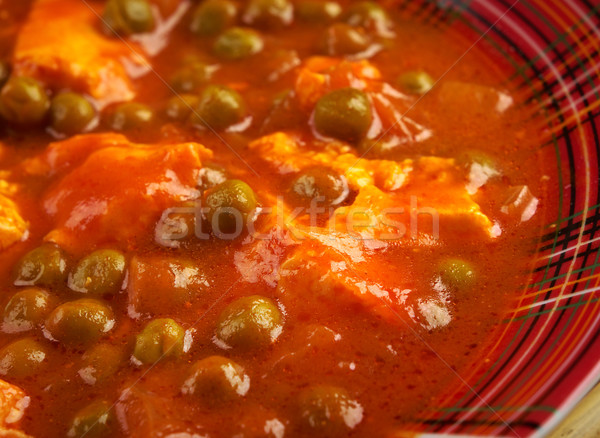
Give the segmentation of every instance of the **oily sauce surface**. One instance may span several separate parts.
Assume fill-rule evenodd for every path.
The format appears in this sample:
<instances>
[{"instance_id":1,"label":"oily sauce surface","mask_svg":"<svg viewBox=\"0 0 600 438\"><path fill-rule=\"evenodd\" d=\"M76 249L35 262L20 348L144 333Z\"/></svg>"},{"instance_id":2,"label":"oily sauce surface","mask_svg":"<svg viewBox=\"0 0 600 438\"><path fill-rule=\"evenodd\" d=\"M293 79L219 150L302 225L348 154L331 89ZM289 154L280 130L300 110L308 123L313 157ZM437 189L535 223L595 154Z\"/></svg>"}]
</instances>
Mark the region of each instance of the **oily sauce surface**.
<instances>
[{"instance_id":1,"label":"oily sauce surface","mask_svg":"<svg viewBox=\"0 0 600 438\"><path fill-rule=\"evenodd\" d=\"M351 29L367 40L361 52L344 46L335 24L348 22L348 10L362 2L336 1L341 12L319 22L301 16L302 1L290 3L295 18L252 21L247 12L254 2L232 2L234 15L215 35L199 36L190 30L195 10L204 2L152 1L155 23L150 33L107 35L99 21L109 2L66 0L0 3L6 25L0 44L14 76L31 76L41 83L50 99L68 90L84 95L95 107L95 119L81 133L65 134L53 129L52 114L30 127L4 119L0 152L2 195L10 199L27 225L27 234L0 251L0 310L25 288L37 287L50 297L46 315L15 331L9 311L5 309L0 342L1 378L31 398L19 421L3 425L37 437L88 436L83 421L90 421L89 436L291 437L300 436L393 436L431 407L470 363L485 360L485 347L518 295L547 202L536 126L530 112L507 84L505 66L487 56L485 46L473 47L451 31L406 18L394 2L378 2L387 15L384 25L354 22ZM358 138L336 138L319 129L317 107L328 93L349 88L360 90L369 101L369 129ZM210 211L196 212L225 179L244 181L254 194L259 215L246 214L247 192L241 195L243 230L235 239L219 239L209 222ZM298 179L314 170L332 172L343 187L341 201L325 198L322 213L294 213L294 208L307 208L306 196L298 202ZM28 251L51 244L63 251L65 266L62 280L19 282ZM86 272L79 288L73 279L82 259L100 248L117 251L124 260L116 286L91 294L91 283L119 270L114 267ZM215 40L233 26L253 29L263 41L258 52L232 61L215 51ZM225 86L243 99L243 114L232 123L221 121L226 108L207 114L198 100L212 83ZM225 316L244 296L268 300L278 317L268 312L222 330ZM113 312L100 328L80 312L67 324L55 309L81 299L93 299ZM114 122L122 95L146 106L152 121L129 125ZM59 18L78 24L63 30L78 52L56 50L61 35L45 35L44 24ZM170 318L183 332L171 336L162 331L139 348L140 338L149 323ZM44 353L43 360L15 359L15 349L6 349L23 338L34 342ZM408 72L423 72L440 81L424 95L401 79ZM222 366L207 377L193 377L199 362L215 355L229 362L229 375ZM182 238L162 234L165 218L189 225ZM190 99L173 118L174 91ZM216 121L209 129L190 109ZM93 415L81 410L99 404L107 408ZM206 177L205 168L217 169L217 183ZM205 237L192 236L197 221ZM103 71L110 61L122 67ZM138 63L132 49L146 58ZM248 222L261 237L246 230ZM99 49L91 59L85 51ZM182 74L192 85L181 85ZM92 78L85 71L101 72Z\"/></svg>"}]
</instances>

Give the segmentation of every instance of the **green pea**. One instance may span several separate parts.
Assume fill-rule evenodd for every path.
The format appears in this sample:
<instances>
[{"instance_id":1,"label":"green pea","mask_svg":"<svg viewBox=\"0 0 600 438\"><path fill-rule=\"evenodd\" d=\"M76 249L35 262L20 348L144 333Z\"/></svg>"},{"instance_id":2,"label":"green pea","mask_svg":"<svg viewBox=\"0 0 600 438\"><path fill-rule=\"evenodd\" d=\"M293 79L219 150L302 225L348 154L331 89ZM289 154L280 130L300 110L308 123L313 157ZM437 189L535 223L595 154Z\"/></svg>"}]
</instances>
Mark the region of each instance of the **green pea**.
<instances>
[{"instance_id":1,"label":"green pea","mask_svg":"<svg viewBox=\"0 0 600 438\"><path fill-rule=\"evenodd\" d=\"M260 35L256 32L249 29L235 27L227 30L218 37L213 46L213 51L219 58L232 61L247 58L260 52L263 48L264 44Z\"/></svg>"},{"instance_id":2,"label":"green pea","mask_svg":"<svg viewBox=\"0 0 600 438\"><path fill-rule=\"evenodd\" d=\"M361 140L366 134L372 122L372 113L371 104L368 97L364 92L354 88L343 88L331 92L322 97L316 104L314 115L314 124L317 131L324 136L331 137L353 143Z\"/></svg>"},{"instance_id":3,"label":"green pea","mask_svg":"<svg viewBox=\"0 0 600 438\"><path fill-rule=\"evenodd\" d=\"M291 188L292 199L297 203L303 205L308 205L313 200L317 200L328 205L337 205L343 202L347 197L349 193L349 189L345 178L327 167L313 167L304 170L292 181Z\"/></svg>"},{"instance_id":4,"label":"green pea","mask_svg":"<svg viewBox=\"0 0 600 438\"><path fill-rule=\"evenodd\" d=\"M154 118L154 111L146 105L134 102L128 102L120 104L114 108L113 112L110 114L108 122L111 128L116 131L125 131L135 129L142 129L151 125Z\"/></svg>"},{"instance_id":5,"label":"green pea","mask_svg":"<svg viewBox=\"0 0 600 438\"><path fill-rule=\"evenodd\" d=\"M45 119L50 105L50 101L42 84L33 78L25 77L11 77L5 84L0 92L0 115L7 121L19 125L28 126L40 124Z\"/></svg>"},{"instance_id":6,"label":"green pea","mask_svg":"<svg viewBox=\"0 0 600 438\"><path fill-rule=\"evenodd\" d=\"M57 307L49 316L46 321L46 329L52 338L65 344L89 344L95 342L107 333L111 331L115 324L114 314L108 306L100 301L92 299L82 299L65 303Z\"/></svg>"},{"instance_id":7,"label":"green pea","mask_svg":"<svg viewBox=\"0 0 600 438\"><path fill-rule=\"evenodd\" d=\"M464 260L451 258L443 261L438 266L438 272L442 283L448 287L454 292L462 292L471 290L475 284L476 278L475 270L472 264Z\"/></svg>"},{"instance_id":8,"label":"green pea","mask_svg":"<svg viewBox=\"0 0 600 438\"><path fill-rule=\"evenodd\" d=\"M224 234L240 233L241 229L247 222L250 215L257 208L257 201L253 190L246 183L239 180L228 180L210 189L205 192L203 205L207 210L207 218L212 227L214 233L219 235Z\"/></svg>"},{"instance_id":9,"label":"green pea","mask_svg":"<svg viewBox=\"0 0 600 438\"><path fill-rule=\"evenodd\" d=\"M122 289L125 273L126 258L121 252L115 250L103 249L94 252L81 259L69 277L68 285L73 290L78 292L99 295L116 293Z\"/></svg>"},{"instance_id":10,"label":"green pea","mask_svg":"<svg viewBox=\"0 0 600 438\"><path fill-rule=\"evenodd\" d=\"M219 406L243 397L247 394L250 386L250 377L246 375L243 367L235 362L221 356L212 356L201 360L192 365L190 372L182 387L182 393L188 395L193 395L204 404L211 406Z\"/></svg>"},{"instance_id":11,"label":"green pea","mask_svg":"<svg viewBox=\"0 0 600 438\"><path fill-rule=\"evenodd\" d=\"M434 81L432 77L428 74L422 71L410 71L412 72L407 72L401 75L398 80L399 85L406 91L415 94L424 94L431 90L434 85Z\"/></svg>"},{"instance_id":12,"label":"green pea","mask_svg":"<svg viewBox=\"0 0 600 438\"><path fill-rule=\"evenodd\" d=\"M351 55L366 51L370 44L370 40L361 29L357 29L344 23L337 23L332 25L327 29L321 42L321 52L330 56Z\"/></svg>"},{"instance_id":13,"label":"green pea","mask_svg":"<svg viewBox=\"0 0 600 438\"><path fill-rule=\"evenodd\" d=\"M11 67L9 63L6 61L0 61L0 88L4 86L8 80L10 76L11 71Z\"/></svg>"},{"instance_id":14,"label":"green pea","mask_svg":"<svg viewBox=\"0 0 600 438\"><path fill-rule=\"evenodd\" d=\"M234 90L228 87L219 85L209 85L202 93L199 100L196 113L191 115L193 124L202 124L216 130L224 130L233 125L242 121L246 115L246 107L242 97Z\"/></svg>"},{"instance_id":15,"label":"green pea","mask_svg":"<svg viewBox=\"0 0 600 438\"><path fill-rule=\"evenodd\" d=\"M82 365L78 372L79 375L84 382L89 385L95 385L102 384L117 372L124 360L124 356L121 350L117 347L107 344L97 344L84 353L82 360Z\"/></svg>"},{"instance_id":16,"label":"green pea","mask_svg":"<svg viewBox=\"0 0 600 438\"><path fill-rule=\"evenodd\" d=\"M190 26L190 30L195 34L199 36L214 36L220 33L234 23L237 12L237 7L235 3L225 0L207 0L197 6L194 12Z\"/></svg>"},{"instance_id":17,"label":"green pea","mask_svg":"<svg viewBox=\"0 0 600 438\"><path fill-rule=\"evenodd\" d=\"M105 6L103 17L103 23L108 31L126 35L137 33L149 32L153 30L155 26L155 22L149 2L146 0L108 0Z\"/></svg>"},{"instance_id":18,"label":"green pea","mask_svg":"<svg viewBox=\"0 0 600 438\"><path fill-rule=\"evenodd\" d=\"M30 330L43 321L51 309L51 296L41 288L31 287L16 293L9 301L4 310L2 329L6 332L13 333Z\"/></svg>"},{"instance_id":19,"label":"green pea","mask_svg":"<svg viewBox=\"0 0 600 438\"><path fill-rule=\"evenodd\" d=\"M349 7L342 16L342 20L351 26L364 28L386 37L392 36L391 31L391 21L385 9L375 2L367 1L358 2Z\"/></svg>"},{"instance_id":20,"label":"green pea","mask_svg":"<svg viewBox=\"0 0 600 438\"><path fill-rule=\"evenodd\" d=\"M337 387L329 386L314 386L305 390L300 394L298 402L299 412L299 421L303 430L313 436L333 437L338 436L345 436L362 421L363 411L361 405L350 397L346 390Z\"/></svg>"},{"instance_id":21,"label":"green pea","mask_svg":"<svg viewBox=\"0 0 600 438\"><path fill-rule=\"evenodd\" d=\"M111 404L105 401L96 401L77 412L72 421L69 429L67 433L67 437L74 437L97 438L114 436L114 424L115 420L111 408Z\"/></svg>"},{"instance_id":22,"label":"green pea","mask_svg":"<svg viewBox=\"0 0 600 438\"><path fill-rule=\"evenodd\" d=\"M182 122L190 118L197 107L200 99L195 95L183 94L172 97L167 103L165 112L168 118L177 121Z\"/></svg>"},{"instance_id":23,"label":"green pea","mask_svg":"<svg viewBox=\"0 0 600 438\"><path fill-rule=\"evenodd\" d=\"M198 188L203 191L207 190L216 186L226 181L227 179L227 172L223 167L213 163L203 163L202 169L200 169L198 179Z\"/></svg>"},{"instance_id":24,"label":"green pea","mask_svg":"<svg viewBox=\"0 0 600 438\"><path fill-rule=\"evenodd\" d=\"M341 6L337 3L332 1L310 0L306 0L298 3L296 10L296 15L302 20L311 23L321 23L333 21L336 18L341 14L342 10Z\"/></svg>"},{"instance_id":25,"label":"green pea","mask_svg":"<svg viewBox=\"0 0 600 438\"><path fill-rule=\"evenodd\" d=\"M199 61L195 61L188 63L175 72L175 73L171 79L171 85L176 92L180 93L188 93L196 91L210 80L215 70L215 67Z\"/></svg>"},{"instance_id":26,"label":"green pea","mask_svg":"<svg viewBox=\"0 0 600 438\"><path fill-rule=\"evenodd\" d=\"M282 315L276 304L270 299L259 296L250 296L236 300L225 308L218 320L216 334L217 339L229 347L244 350L263 348L271 344L280 335L282 328Z\"/></svg>"},{"instance_id":27,"label":"green pea","mask_svg":"<svg viewBox=\"0 0 600 438\"><path fill-rule=\"evenodd\" d=\"M184 346L185 330L171 318L152 320L137 337L133 356L140 362L144 364L152 364L162 359L179 357L184 351Z\"/></svg>"},{"instance_id":28,"label":"green pea","mask_svg":"<svg viewBox=\"0 0 600 438\"><path fill-rule=\"evenodd\" d=\"M271 28L289 25L293 19L293 6L289 0L250 0L244 14L243 18L244 22L250 25L255 26Z\"/></svg>"},{"instance_id":29,"label":"green pea","mask_svg":"<svg viewBox=\"0 0 600 438\"><path fill-rule=\"evenodd\" d=\"M8 345L0 350L0 375L12 378L22 378L34 375L42 368L47 357L47 349L39 342L31 338L24 338Z\"/></svg>"},{"instance_id":30,"label":"green pea","mask_svg":"<svg viewBox=\"0 0 600 438\"><path fill-rule=\"evenodd\" d=\"M93 106L86 98L79 94L75 93L63 93L54 97L51 102L50 109L51 126L56 132L69 135L73 135L88 130L96 116L96 112Z\"/></svg>"},{"instance_id":31,"label":"green pea","mask_svg":"<svg viewBox=\"0 0 600 438\"><path fill-rule=\"evenodd\" d=\"M64 252L55 244L47 243L25 254L18 263L16 267L16 276L14 284L18 286L29 286L36 285L49 286L60 285L66 280L67 270L67 261Z\"/></svg>"}]
</instances>

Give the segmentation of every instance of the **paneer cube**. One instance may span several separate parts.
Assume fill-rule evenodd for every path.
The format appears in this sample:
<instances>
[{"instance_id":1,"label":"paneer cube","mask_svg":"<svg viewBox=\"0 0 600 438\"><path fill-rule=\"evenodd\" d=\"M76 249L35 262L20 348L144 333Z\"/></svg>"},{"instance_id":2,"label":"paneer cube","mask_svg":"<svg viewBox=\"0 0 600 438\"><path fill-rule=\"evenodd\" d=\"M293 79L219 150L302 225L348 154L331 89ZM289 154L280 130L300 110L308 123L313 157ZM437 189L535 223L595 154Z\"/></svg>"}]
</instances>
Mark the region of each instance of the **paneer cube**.
<instances>
[{"instance_id":1,"label":"paneer cube","mask_svg":"<svg viewBox=\"0 0 600 438\"><path fill-rule=\"evenodd\" d=\"M144 316L158 317L171 315L183 306L191 306L196 299L203 296L203 292L210 286L208 281L199 268L190 261L177 259L166 259L162 257L148 257L136 256L131 260L129 272L129 282L127 290L129 301L128 311L130 316L136 318Z\"/></svg>"},{"instance_id":2,"label":"paneer cube","mask_svg":"<svg viewBox=\"0 0 600 438\"><path fill-rule=\"evenodd\" d=\"M0 436L4 436L3 428L9 428L18 425L24 414L25 409L29 406L30 399L21 388L0 380Z\"/></svg>"},{"instance_id":3,"label":"paneer cube","mask_svg":"<svg viewBox=\"0 0 600 438\"><path fill-rule=\"evenodd\" d=\"M386 190L396 190L402 186L408 173L412 167L412 160L405 160L401 162L382 160L373 160L361 159L350 146L334 142L321 145L321 149L313 150L302 147L298 141L291 135L283 132L278 132L258 139L250 144L249 148L255 151L261 158L277 167L283 173L296 172L311 166L322 165L328 166L346 176L349 184L352 188L357 189L371 184Z\"/></svg>"},{"instance_id":4,"label":"paneer cube","mask_svg":"<svg viewBox=\"0 0 600 438\"><path fill-rule=\"evenodd\" d=\"M28 224L22 217L15 202L6 196L0 194L0 251L25 238L28 230Z\"/></svg>"},{"instance_id":5,"label":"paneer cube","mask_svg":"<svg viewBox=\"0 0 600 438\"><path fill-rule=\"evenodd\" d=\"M66 0L37 0L33 3L30 13L19 34L15 47L13 65L16 74L35 77L54 89L71 89L91 95L101 106L114 102L131 100L135 95L127 70L145 68L146 63L142 56L133 49L134 45L128 45L118 39L103 34L99 15L101 10L95 11L92 3Z\"/></svg>"},{"instance_id":6,"label":"paneer cube","mask_svg":"<svg viewBox=\"0 0 600 438\"><path fill-rule=\"evenodd\" d=\"M60 159L54 154L44 154L41 158L52 175L54 168L63 169L57 176L60 180L50 188L43 200L43 207L54 223L55 229L46 236L46 240L55 242L67 250L78 252L102 243L119 243L129 245L154 240L154 226L165 209L184 201L197 198L200 194L196 187L199 170L202 166L202 160L211 156L211 151L196 143L152 146L133 144L121 137L121 141L115 142L115 135L108 134L79 137L61 142L51 147L54 151L69 150L72 146L82 154L73 153L72 160L78 164L68 165L69 160Z\"/></svg>"},{"instance_id":7,"label":"paneer cube","mask_svg":"<svg viewBox=\"0 0 600 438\"><path fill-rule=\"evenodd\" d=\"M419 325L428 330L444 327L451 322L451 303L446 293L430 288L417 287L411 280L410 269L406 266L393 265L395 283L389 283L389 271L382 269L372 256L368 258L362 258L362 253L367 250L362 243L335 235L336 239L303 242L281 266L278 291L284 304L287 297L297 298L300 293L307 311L314 309L315 304L323 301L334 303L336 308L351 308L357 305L362 306L366 312L371 312L384 318L402 330Z\"/></svg>"},{"instance_id":8,"label":"paneer cube","mask_svg":"<svg viewBox=\"0 0 600 438\"><path fill-rule=\"evenodd\" d=\"M327 166L345 176L351 188L358 192L352 205L338 208L330 226L341 232L357 232L364 237L375 238L393 238L395 233L402 232L404 237L424 238L423 234L434 235L441 233L457 238L472 236L491 237L494 224L484 214L468 192L463 178L453 160L435 157L423 157L416 160L407 159L399 162L390 160L372 160L359 157L350 146L338 143L323 143L321 149L304 147L291 135L284 133L276 133L260 138L248 146L265 160L272 163L282 172L297 172L313 166ZM366 221L373 224L369 226L360 226Z\"/></svg>"}]
</instances>

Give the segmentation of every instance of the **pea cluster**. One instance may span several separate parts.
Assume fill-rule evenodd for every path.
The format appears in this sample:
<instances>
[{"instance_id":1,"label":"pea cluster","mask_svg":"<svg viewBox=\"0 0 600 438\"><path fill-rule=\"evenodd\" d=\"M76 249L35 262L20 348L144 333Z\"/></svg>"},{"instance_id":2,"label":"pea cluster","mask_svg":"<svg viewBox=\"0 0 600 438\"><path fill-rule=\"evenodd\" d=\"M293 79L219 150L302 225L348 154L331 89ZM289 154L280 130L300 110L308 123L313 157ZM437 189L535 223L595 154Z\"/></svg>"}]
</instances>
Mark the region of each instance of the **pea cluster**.
<instances>
[{"instance_id":1,"label":"pea cluster","mask_svg":"<svg viewBox=\"0 0 600 438\"><path fill-rule=\"evenodd\" d=\"M7 122L22 128L38 126L46 122L55 133L62 135L71 135L91 129L97 124L97 112L90 99L83 95L71 92L61 92L50 98L45 88L40 82L33 78L16 76L8 77L9 66L4 62L0 70L5 73L0 74L0 83L2 87L0 94L0 116Z\"/></svg>"},{"instance_id":2,"label":"pea cluster","mask_svg":"<svg viewBox=\"0 0 600 438\"><path fill-rule=\"evenodd\" d=\"M219 238L238 237L253 218L259 204L257 196L250 186L242 180L228 179L226 170L216 164L206 163L200 172L198 188L204 193L200 204L204 209L204 216L200 218L189 214L174 214L159 225L163 226L157 230L159 244L163 234L185 236L182 240L189 243L196 236L198 218L203 221L200 231L209 230ZM342 205L349 199L351 192L345 177L325 166L313 166L298 172L288 184L286 199L291 205L309 209L314 200L318 200L318 207L336 207ZM177 206L194 208L197 204L189 201Z\"/></svg>"},{"instance_id":3,"label":"pea cluster","mask_svg":"<svg viewBox=\"0 0 600 438\"><path fill-rule=\"evenodd\" d=\"M121 349L99 341L115 327L116 321L112 308L101 298L116 294L125 287L127 257L119 251L108 249L97 250L84 257L69 271L69 257L56 245L47 243L27 253L16 266L14 284L24 288L11 297L4 310L2 328L5 332L21 334L42 326L48 339L71 348L83 349L85 366L78 372L85 383L94 384L111 376L126 359ZM215 335L216 343L225 349L249 352L265 348L275 341L282 331L285 319L277 304L269 298L255 295L237 299L224 308L217 320ZM181 392L208 407L219 405L246 395L250 387L250 379L241 365L223 356L209 356L191 365L181 387ZM191 336L179 323L169 318L151 319L136 337L131 357L138 366L149 365L183 356L190 349ZM326 386L316 386L306 389L299 397L302 418L307 429L326 433L338 433L347 427L343 413L348 409L360 409L359 405L341 388ZM6 346L0 352L0 375L11 378L25 378L42 370L49 352L49 346L31 337L24 337ZM442 260L437 269L437 278L456 295L472 289L475 282L475 271L470 263L457 259ZM71 429L76 437L93 427L95 433L109 433L114 423L107 401L98 401L82 409L74 418ZM71 291L85 294L85 298L58 304L58 299L46 290L66 282Z\"/></svg>"},{"instance_id":4,"label":"pea cluster","mask_svg":"<svg viewBox=\"0 0 600 438\"><path fill-rule=\"evenodd\" d=\"M242 9L238 3L227 0L205 0L196 6L191 15L189 31L199 38L211 38L213 42L212 53L223 62L235 62L252 56L264 50L264 41L260 31L282 28L290 24L294 18L309 25L329 23L319 50L322 54L334 56L357 56L378 45L373 39L393 37L393 25L385 10L374 2L356 2L344 11L337 2L306 0L294 4L286 0L251 0ZM90 131L102 124L113 131L143 130L157 122L157 113L145 103L126 102L108 107L100 118L97 104L90 96L70 91L51 94L37 78L10 76L10 66L4 61L0 65L0 116L8 123L17 128L47 126L55 136L62 137ZM170 79L170 86L177 94L166 103L164 113L168 119L215 131L223 131L243 122L250 114L242 96L229 86L209 83L217 67L193 58L184 60L183 66ZM373 113L367 92L352 88L345 88L328 93L319 100L314 111L314 127L320 135L360 145L372 123ZM108 0L101 21L107 34L128 35L152 31L157 25L148 0ZM424 94L432 88L434 81L426 72L416 71L403 74L397 82L407 93Z\"/></svg>"},{"instance_id":5,"label":"pea cluster","mask_svg":"<svg viewBox=\"0 0 600 438\"><path fill-rule=\"evenodd\" d=\"M127 359L120 348L101 341L116 327L116 317L106 299L125 288L127 259L120 251L109 249L96 250L80 260L69 270L70 259L58 245L47 243L25 254L16 267L14 284L23 288L10 299L4 310L2 322L3 331L16 334L26 333L38 328L43 329L46 339L83 352L84 367L78 372L85 383L94 384L111 376ZM214 337L223 348L234 348L242 352L265 348L278 338L284 323L282 312L274 301L261 295L241 298L228 304L218 318ZM249 379L240 365L224 357L213 356L201 360L191 366L187 377L182 385L182 393L187 394L205 404L212 405L245 395L249 387ZM168 318L153 319L137 334L131 355L133 361L140 366L149 365L179 357L189 351L192 336L175 320ZM32 337L24 337L6 346L0 352L0 376L21 379L42 371L50 352L49 345ZM73 419L72 428L74 435L79 436L94 424L95 433L110 426L108 403L102 400L85 408ZM86 297L59 304L59 299L48 291L65 284L74 292L82 294ZM239 378L233 379L231 373L237 374Z\"/></svg>"}]
</instances>

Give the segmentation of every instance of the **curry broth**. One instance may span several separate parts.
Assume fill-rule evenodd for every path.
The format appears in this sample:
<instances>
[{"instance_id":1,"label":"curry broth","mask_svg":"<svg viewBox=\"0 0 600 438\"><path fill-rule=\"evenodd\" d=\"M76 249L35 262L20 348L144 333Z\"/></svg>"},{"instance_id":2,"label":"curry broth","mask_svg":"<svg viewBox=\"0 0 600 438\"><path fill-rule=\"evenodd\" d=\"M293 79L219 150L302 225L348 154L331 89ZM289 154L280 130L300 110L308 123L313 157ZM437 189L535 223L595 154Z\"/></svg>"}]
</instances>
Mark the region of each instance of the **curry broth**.
<instances>
[{"instance_id":1,"label":"curry broth","mask_svg":"<svg viewBox=\"0 0 600 438\"><path fill-rule=\"evenodd\" d=\"M264 258L256 259L252 249L261 244L246 235L234 240L190 239L175 249L156 244L155 226L161 217L154 212L148 222L133 222L127 239L119 239L119 230L98 237L96 225L63 228L70 270L85 255L98 248L117 249L127 256L128 282L132 281L131 263L134 258L150 265L158 260L190 260L209 286L190 299L171 304L158 297L133 310L128 289L99 297L114 311L115 327L98 341L116 348L121 357L105 381L90 385L82 380L86 348L52 341L47 331L40 328L16 334L1 333L1 347L23 337L34 338L48 349L43 369L31 375L4 379L24 390L32 398L18 427L33 437L66 436L76 412L89 403L105 399L115 413L110 436L162 436L178 432L211 436L285 436L313 436L301 426L297 394L316 384L342 387L362 410L360 421L340 434L352 436L391 436L426 412L468 366L487 357L485 348L514 304L525 276L548 201L542 179L540 133L530 109L521 105L519 96L506 82L506 66L488 56L484 46L471 47L451 29L437 28L402 16L390 8L395 39L381 39L381 51L366 59L381 72L382 81L398 87L396 78L406 71L421 70L442 81L422 98L411 97L406 115L433 132L430 138L398 147L383 157L371 150L365 158L399 161L429 156L456 160L448 172L468 180L472 156L484 156L493 162L500 175L472 196L483 214L502 225L502 234L494 238L455 219L441 220L439 242L428 247L405 237L398 242L377 241L361 248L362 261L354 263L350 256L331 252L309 241L294 246L279 235L269 241ZM213 157L200 160L221 165L231 178L243 180L251 187L262 206L271 206L277 196L286 196L293 173L265 158L251 142L277 131L292 132L300 141L299 155L322 151L323 143L316 142L307 111L272 106L278 95L295 87L299 70L314 53L327 25L297 22L277 30L260 30L266 43L262 52L241 61L223 62L211 54L214 37L198 38L189 35L190 11L168 35L167 45L158 55L148 58L154 70L132 81L136 101L145 103L156 112L153 124L124 132L130 142L166 146L195 141L213 151ZM69 150L69 138L59 139L47 130L5 126L0 159L10 182L19 186L18 207L30 224L27 239L0 252L0 279L3 306L21 289L13 284L18 259L40 244L62 221L60 214L48 215L48 199L54 195L66 209L98 194L121 193L123 182L152 178L158 166L137 167L139 174L125 174L118 161L90 167L102 176L90 174L90 183L71 173L88 161L96 140L69 153L65 169L38 175L30 170L52 141L65 141L63 150ZM220 67L211 81L232 87L242 95L253 120L242 132L217 132L170 120L165 113L165 103L174 93L167 84L190 56ZM370 282L382 290L411 290L418 297L429 296L439 263L449 258L469 260L477 274L472 291L452 294L446 307L451 320L443 327L429 327L410 318L403 306L349 293L357 283ZM278 305L283 317L281 332L268 347L241 351L214 342L221 312L238 298L255 295L269 298ZM183 380L193 363L212 355L224 356L243 366L250 381L250 390L243 396L215 408L181 392ZM131 359L137 336L151 319L169 317L191 333L193 341L188 352L153 365L140 365ZM500 213L512 186L526 186L541 202L535 215L523 224ZM516 100L502 115L484 105L474 108L473 95L456 99L459 92L501 92ZM331 260L352 286L337 278L315 291L310 273L294 275L314 262L314 272ZM297 64L275 81L266 80L280 51L296 50ZM59 304L85 297L63 284L45 288ZM427 205L429 175L403 189ZM101 111L99 125L87 134L111 132L103 114L113 110L114 104ZM0 7L19 22L27 17L14 2ZM269 230L272 225L268 216L257 218L258 228ZM276 111L284 112L275 127L264 123ZM476 84L479 89L449 89L447 84ZM18 28L3 37L3 44L11 48ZM169 289L164 277L155 277L157 290ZM280 266L295 256L300 260L298 267ZM88 2L101 15L105 2ZM152 289L152 280L136 278L145 287ZM337 2L345 9L351 2ZM116 220L115 227L129 226Z\"/></svg>"}]
</instances>

